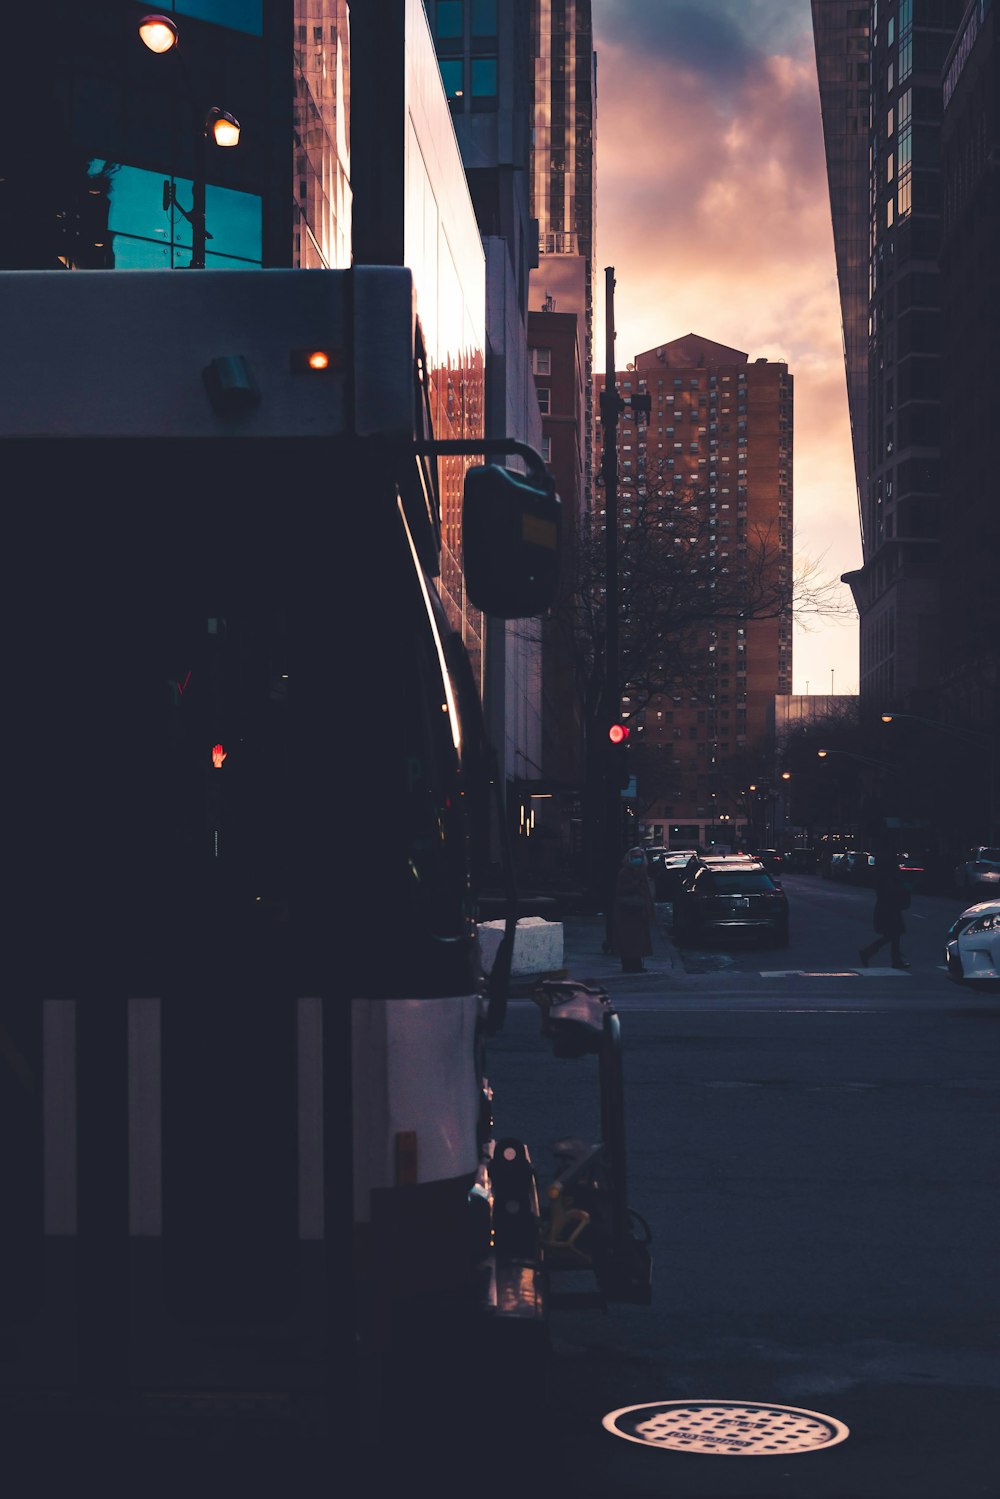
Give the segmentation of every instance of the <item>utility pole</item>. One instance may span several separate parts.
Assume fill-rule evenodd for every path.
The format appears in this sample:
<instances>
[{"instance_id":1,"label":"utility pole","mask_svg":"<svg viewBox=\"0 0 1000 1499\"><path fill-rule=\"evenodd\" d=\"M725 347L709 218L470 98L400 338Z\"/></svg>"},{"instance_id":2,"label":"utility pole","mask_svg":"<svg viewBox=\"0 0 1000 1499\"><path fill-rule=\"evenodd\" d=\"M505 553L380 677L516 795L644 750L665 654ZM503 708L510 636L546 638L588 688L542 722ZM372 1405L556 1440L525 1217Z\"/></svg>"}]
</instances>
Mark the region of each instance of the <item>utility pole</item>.
<instances>
[{"instance_id":1,"label":"utility pole","mask_svg":"<svg viewBox=\"0 0 1000 1499\"><path fill-rule=\"evenodd\" d=\"M605 508L605 675L601 732L603 761L603 856L605 889L606 951L614 950L613 911L616 874L620 856L621 790L611 772L605 739L608 727L620 715L619 647L618 490L617 428L624 403L617 392L615 358L614 291L615 286L614 267L605 268L606 287L606 366L605 387L600 399L603 440L601 471L603 479Z\"/></svg>"}]
</instances>

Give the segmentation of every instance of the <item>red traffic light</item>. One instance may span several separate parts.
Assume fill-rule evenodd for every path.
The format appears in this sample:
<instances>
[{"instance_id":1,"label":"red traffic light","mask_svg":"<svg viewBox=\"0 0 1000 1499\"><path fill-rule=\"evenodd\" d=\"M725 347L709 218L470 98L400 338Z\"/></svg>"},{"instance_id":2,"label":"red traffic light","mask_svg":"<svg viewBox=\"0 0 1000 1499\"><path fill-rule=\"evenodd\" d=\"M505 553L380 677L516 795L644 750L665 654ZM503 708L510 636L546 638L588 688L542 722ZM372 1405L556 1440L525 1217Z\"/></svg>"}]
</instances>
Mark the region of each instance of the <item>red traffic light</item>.
<instances>
[{"instance_id":1,"label":"red traffic light","mask_svg":"<svg viewBox=\"0 0 1000 1499\"><path fill-rule=\"evenodd\" d=\"M608 736L611 743L617 745L625 742L629 737L629 729L626 725L619 723L614 723L609 727Z\"/></svg>"}]
</instances>

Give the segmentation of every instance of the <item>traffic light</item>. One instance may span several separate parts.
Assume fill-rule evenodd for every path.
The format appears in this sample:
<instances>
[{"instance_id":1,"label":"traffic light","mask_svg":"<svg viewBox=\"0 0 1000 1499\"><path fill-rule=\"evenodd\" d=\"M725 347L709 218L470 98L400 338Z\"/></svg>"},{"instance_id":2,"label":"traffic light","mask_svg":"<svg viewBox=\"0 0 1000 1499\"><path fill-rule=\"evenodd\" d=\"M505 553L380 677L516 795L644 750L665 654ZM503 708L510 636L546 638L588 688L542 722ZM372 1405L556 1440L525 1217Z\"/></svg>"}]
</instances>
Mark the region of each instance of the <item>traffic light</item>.
<instances>
[{"instance_id":1,"label":"traffic light","mask_svg":"<svg viewBox=\"0 0 1000 1499\"><path fill-rule=\"evenodd\" d=\"M621 722L614 722L608 728L609 752L608 756L609 766L609 780L611 785L624 790L628 785L630 778L628 763L628 743L630 735L629 727Z\"/></svg>"}]
</instances>

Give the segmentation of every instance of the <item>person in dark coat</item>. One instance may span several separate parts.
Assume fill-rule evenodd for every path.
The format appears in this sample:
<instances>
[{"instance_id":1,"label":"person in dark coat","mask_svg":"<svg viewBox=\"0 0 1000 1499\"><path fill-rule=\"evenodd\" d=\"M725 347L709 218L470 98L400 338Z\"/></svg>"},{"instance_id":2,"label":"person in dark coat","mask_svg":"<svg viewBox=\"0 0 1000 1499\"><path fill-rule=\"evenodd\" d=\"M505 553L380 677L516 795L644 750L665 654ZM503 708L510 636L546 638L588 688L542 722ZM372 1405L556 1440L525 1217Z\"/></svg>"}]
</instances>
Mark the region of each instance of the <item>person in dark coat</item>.
<instances>
[{"instance_id":1,"label":"person in dark coat","mask_svg":"<svg viewBox=\"0 0 1000 1499\"><path fill-rule=\"evenodd\" d=\"M640 846L628 850L620 867L616 879L614 910L614 932L616 946L624 972L645 972L642 959L652 954L652 926L655 916L653 893L647 870L645 852Z\"/></svg>"},{"instance_id":2,"label":"person in dark coat","mask_svg":"<svg viewBox=\"0 0 1000 1499\"><path fill-rule=\"evenodd\" d=\"M873 924L877 937L860 950L859 955L863 966L867 967L872 957L886 944L890 944L892 967L903 970L911 966L901 957L900 938L904 931L903 912L910 904L910 895L899 869L898 861L893 853L884 851L876 854L874 869L875 902L873 916Z\"/></svg>"}]
</instances>

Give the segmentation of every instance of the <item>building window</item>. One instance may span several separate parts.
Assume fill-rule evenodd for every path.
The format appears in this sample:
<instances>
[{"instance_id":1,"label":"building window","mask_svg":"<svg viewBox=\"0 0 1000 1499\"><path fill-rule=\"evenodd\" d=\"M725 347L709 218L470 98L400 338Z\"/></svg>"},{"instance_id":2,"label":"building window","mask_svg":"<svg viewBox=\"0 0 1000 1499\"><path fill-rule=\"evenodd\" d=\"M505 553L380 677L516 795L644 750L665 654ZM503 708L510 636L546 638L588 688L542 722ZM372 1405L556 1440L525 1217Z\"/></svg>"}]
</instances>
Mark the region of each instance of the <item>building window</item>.
<instances>
[{"instance_id":1,"label":"building window","mask_svg":"<svg viewBox=\"0 0 1000 1499\"><path fill-rule=\"evenodd\" d=\"M497 57L483 57L471 59L471 93L474 98L496 97L497 93Z\"/></svg>"},{"instance_id":2,"label":"building window","mask_svg":"<svg viewBox=\"0 0 1000 1499\"><path fill-rule=\"evenodd\" d=\"M538 348L532 349L532 371L536 374L549 375L551 371L551 348Z\"/></svg>"},{"instance_id":3,"label":"building window","mask_svg":"<svg viewBox=\"0 0 1000 1499\"><path fill-rule=\"evenodd\" d=\"M462 0L437 0L435 33L438 39L462 38L463 33L463 5Z\"/></svg>"},{"instance_id":4,"label":"building window","mask_svg":"<svg viewBox=\"0 0 1000 1499\"><path fill-rule=\"evenodd\" d=\"M497 32L497 5L496 0L472 0L472 32L474 36L495 36Z\"/></svg>"},{"instance_id":5,"label":"building window","mask_svg":"<svg viewBox=\"0 0 1000 1499\"><path fill-rule=\"evenodd\" d=\"M548 436L543 436L541 440L541 457L546 464L551 463L551 438Z\"/></svg>"},{"instance_id":6,"label":"building window","mask_svg":"<svg viewBox=\"0 0 1000 1499\"><path fill-rule=\"evenodd\" d=\"M174 5L163 8L212 22L219 25L257 35L262 35L262 0L175 0Z\"/></svg>"},{"instance_id":7,"label":"building window","mask_svg":"<svg viewBox=\"0 0 1000 1499\"><path fill-rule=\"evenodd\" d=\"M464 90L463 63L461 58L439 58L439 65L447 99L452 100L463 97Z\"/></svg>"},{"instance_id":8,"label":"building window","mask_svg":"<svg viewBox=\"0 0 1000 1499\"><path fill-rule=\"evenodd\" d=\"M551 391L549 387L538 386L536 387L540 411L542 415L546 415L550 414L551 408Z\"/></svg>"},{"instance_id":9,"label":"building window","mask_svg":"<svg viewBox=\"0 0 1000 1499\"><path fill-rule=\"evenodd\" d=\"M190 264L192 242L191 225L180 209L191 204L192 186L190 180L96 159L88 163L88 177L107 198L107 237L110 242L105 264L110 268L181 268ZM259 267L262 259L262 205L260 196L208 184L206 188L206 220L211 236L206 249L205 268Z\"/></svg>"}]
</instances>

